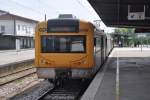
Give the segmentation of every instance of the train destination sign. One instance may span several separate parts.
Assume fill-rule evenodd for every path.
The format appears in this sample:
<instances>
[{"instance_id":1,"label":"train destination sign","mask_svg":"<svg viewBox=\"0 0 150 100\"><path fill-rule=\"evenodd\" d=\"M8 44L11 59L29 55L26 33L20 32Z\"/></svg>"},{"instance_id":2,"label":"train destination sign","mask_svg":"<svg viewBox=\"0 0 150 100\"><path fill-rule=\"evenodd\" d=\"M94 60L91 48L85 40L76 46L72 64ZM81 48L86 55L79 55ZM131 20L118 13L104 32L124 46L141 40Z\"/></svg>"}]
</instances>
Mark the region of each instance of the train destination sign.
<instances>
[{"instance_id":1,"label":"train destination sign","mask_svg":"<svg viewBox=\"0 0 150 100\"><path fill-rule=\"evenodd\" d=\"M55 26L57 27L53 26L55 27L48 27L48 32L78 32L78 29L74 26Z\"/></svg>"}]
</instances>

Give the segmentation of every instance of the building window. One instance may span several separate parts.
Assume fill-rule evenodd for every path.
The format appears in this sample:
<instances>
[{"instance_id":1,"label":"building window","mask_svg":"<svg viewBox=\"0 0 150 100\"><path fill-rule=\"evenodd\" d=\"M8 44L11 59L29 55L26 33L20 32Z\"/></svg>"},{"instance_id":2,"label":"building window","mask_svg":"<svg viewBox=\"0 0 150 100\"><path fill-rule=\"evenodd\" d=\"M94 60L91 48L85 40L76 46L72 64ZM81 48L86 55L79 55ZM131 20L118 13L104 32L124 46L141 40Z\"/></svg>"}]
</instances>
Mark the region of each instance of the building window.
<instances>
[{"instance_id":1,"label":"building window","mask_svg":"<svg viewBox=\"0 0 150 100\"><path fill-rule=\"evenodd\" d=\"M24 31L26 31L26 26L24 24L22 27L23 32Z\"/></svg>"},{"instance_id":2,"label":"building window","mask_svg":"<svg viewBox=\"0 0 150 100\"><path fill-rule=\"evenodd\" d=\"M20 30L20 25L18 25L18 30Z\"/></svg>"},{"instance_id":3,"label":"building window","mask_svg":"<svg viewBox=\"0 0 150 100\"><path fill-rule=\"evenodd\" d=\"M22 25L22 30L24 30L24 25Z\"/></svg>"},{"instance_id":4,"label":"building window","mask_svg":"<svg viewBox=\"0 0 150 100\"><path fill-rule=\"evenodd\" d=\"M28 33L31 33L31 27L28 27Z\"/></svg>"},{"instance_id":5,"label":"building window","mask_svg":"<svg viewBox=\"0 0 150 100\"><path fill-rule=\"evenodd\" d=\"M33 33L33 27L30 27L30 33Z\"/></svg>"},{"instance_id":6,"label":"building window","mask_svg":"<svg viewBox=\"0 0 150 100\"><path fill-rule=\"evenodd\" d=\"M1 27L1 33L5 32L5 26L3 24Z\"/></svg>"},{"instance_id":7,"label":"building window","mask_svg":"<svg viewBox=\"0 0 150 100\"><path fill-rule=\"evenodd\" d=\"M27 31L27 26L25 26L25 30L27 34L28 29Z\"/></svg>"}]
</instances>

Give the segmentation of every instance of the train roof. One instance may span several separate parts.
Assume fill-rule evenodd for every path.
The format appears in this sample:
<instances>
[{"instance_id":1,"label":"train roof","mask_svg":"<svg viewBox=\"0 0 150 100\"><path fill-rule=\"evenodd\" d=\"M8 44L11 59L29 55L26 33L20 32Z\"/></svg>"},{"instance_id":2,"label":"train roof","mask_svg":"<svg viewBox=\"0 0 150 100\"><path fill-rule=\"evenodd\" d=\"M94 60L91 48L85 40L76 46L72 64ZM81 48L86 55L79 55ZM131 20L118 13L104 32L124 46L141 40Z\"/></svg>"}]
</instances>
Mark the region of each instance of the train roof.
<instances>
[{"instance_id":1,"label":"train roof","mask_svg":"<svg viewBox=\"0 0 150 100\"><path fill-rule=\"evenodd\" d=\"M54 19L49 19L46 21L39 22L39 24L45 22L47 22L53 24L55 23L56 24L62 25L60 24L63 23L64 25L64 23L68 25L71 25L72 23L77 24L78 22L85 23L93 25L94 28L94 26L91 22L79 19L71 18L56 18ZM61 23L57 23L60 22L61 22Z\"/></svg>"},{"instance_id":2,"label":"train roof","mask_svg":"<svg viewBox=\"0 0 150 100\"><path fill-rule=\"evenodd\" d=\"M103 32L105 31L100 29L101 28L96 28L95 26L94 34L95 36L100 35L107 35Z\"/></svg>"},{"instance_id":3,"label":"train roof","mask_svg":"<svg viewBox=\"0 0 150 100\"><path fill-rule=\"evenodd\" d=\"M50 19L47 21L53 21L51 22L56 21L77 21L85 23L88 23L93 24L91 22L79 19L71 18L57 18L55 19Z\"/></svg>"}]
</instances>

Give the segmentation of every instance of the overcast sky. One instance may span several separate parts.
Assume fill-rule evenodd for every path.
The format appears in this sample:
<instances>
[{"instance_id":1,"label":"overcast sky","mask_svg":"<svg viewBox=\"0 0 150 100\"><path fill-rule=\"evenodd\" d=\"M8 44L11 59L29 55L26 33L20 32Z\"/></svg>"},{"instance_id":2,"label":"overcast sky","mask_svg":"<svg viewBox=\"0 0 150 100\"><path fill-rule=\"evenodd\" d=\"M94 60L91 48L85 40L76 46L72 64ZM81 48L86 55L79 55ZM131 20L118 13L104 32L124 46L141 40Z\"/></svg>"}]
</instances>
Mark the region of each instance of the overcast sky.
<instances>
[{"instance_id":1,"label":"overcast sky","mask_svg":"<svg viewBox=\"0 0 150 100\"><path fill-rule=\"evenodd\" d=\"M9 11L10 13L25 17L40 21L44 20L44 16L45 14L47 15L47 19L53 18L57 18L59 14L72 14L76 16L77 18L90 21L93 22L95 20L100 20L99 16L97 14L87 1L88 0L0 0L0 10L2 10ZM105 31L109 32L112 30L107 28L106 27L102 22L100 27L105 29Z\"/></svg>"}]
</instances>

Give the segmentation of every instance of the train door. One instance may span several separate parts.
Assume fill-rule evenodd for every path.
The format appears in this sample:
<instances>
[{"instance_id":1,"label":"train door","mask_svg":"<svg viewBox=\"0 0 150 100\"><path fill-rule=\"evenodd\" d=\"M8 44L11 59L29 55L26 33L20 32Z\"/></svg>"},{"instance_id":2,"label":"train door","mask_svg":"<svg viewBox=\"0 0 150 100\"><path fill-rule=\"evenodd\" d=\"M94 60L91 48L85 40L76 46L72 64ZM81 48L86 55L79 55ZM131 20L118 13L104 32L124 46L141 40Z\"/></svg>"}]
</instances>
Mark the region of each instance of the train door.
<instances>
[{"instance_id":1,"label":"train door","mask_svg":"<svg viewBox=\"0 0 150 100\"><path fill-rule=\"evenodd\" d=\"M110 38L109 36L107 39L107 57L112 47L111 46L112 42Z\"/></svg>"},{"instance_id":2,"label":"train door","mask_svg":"<svg viewBox=\"0 0 150 100\"><path fill-rule=\"evenodd\" d=\"M103 36L103 49L104 55L103 53L104 57L103 60L105 60L107 56L107 37L105 36Z\"/></svg>"},{"instance_id":3,"label":"train door","mask_svg":"<svg viewBox=\"0 0 150 100\"><path fill-rule=\"evenodd\" d=\"M105 54L104 58L106 59L107 55L107 38L106 35L104 39L105 43L104 44Z\"/></svg>"},{"instance_id":4,"label":"train door","mask_svg":"<svg viewBox=\"0 0 150 100\"><path fill-rule=\"evenodd\" d=\"M104 36L102 36L101 39L101 61L103 64L104 60L104 52L105 54L104 49Z\"/></svg>"},{"instance_id":5,"label":"train door","mask_svg":"<svg viewBox=\"0 0 150 100\"><path fill-rule=\"evenodd\" d=\"M106 50L105 40L105 36L103 36L103 48L104 56L103 54L104 59L103 57L103 62L104 62L106 55L105 48Z\"/></svg>"},{"instance_id":6,"label":"train door","mask_svg":"<svg viewBox=\"0 0 150 100\"><path fill-rule=\"evenodd\" d=\"M94 53L95 57L96 70L100 67L102 63L101 60L101 37L99 36L100 37L95 37L94 40L95 43L93 44L95 45L94 47L95 55Z\"/></svg>"}]
</instances>

